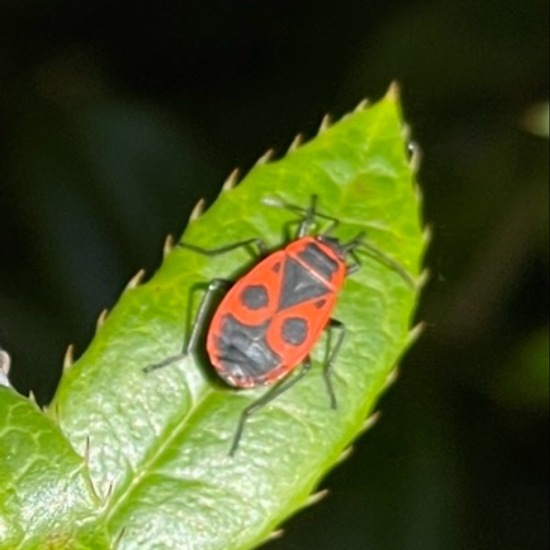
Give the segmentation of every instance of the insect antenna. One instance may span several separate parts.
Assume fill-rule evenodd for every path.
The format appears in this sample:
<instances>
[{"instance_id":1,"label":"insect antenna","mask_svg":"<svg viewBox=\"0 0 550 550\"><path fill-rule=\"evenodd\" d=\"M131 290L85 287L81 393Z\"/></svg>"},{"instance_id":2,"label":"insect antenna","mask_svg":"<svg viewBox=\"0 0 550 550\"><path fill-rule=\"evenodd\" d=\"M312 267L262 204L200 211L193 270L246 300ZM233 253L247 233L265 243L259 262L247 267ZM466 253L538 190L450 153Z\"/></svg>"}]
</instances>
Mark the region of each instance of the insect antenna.
<instances>
[{"instance_id":1,"label":"insect antenna","mask_svg":"<svg viewBox=\"0 0 550 550\"><path fill-rule=\"evenodd\" d=\"M363 240L353 249L355 250L364 252L373 259L395 272L412 288L416 286L413 276L398 262L367 241Z\"/></svg>"},{"instance_id":2,"label":"insect antenna","mask_svg":"<svg viewBox=\"0 0 550 550\"><path fill-rule=\"evenodd\" d=\"M379 249L365 238L365 232L362 231L351 240L341 246L341 252L344 256L349 255L352 257L355 263L348 266L348 273L353 272L360 268L361 262L357 252L363 252L386 267L394 271L413 289L416 285L414 279L402 265Z\"/></svg>"}]
</instances>

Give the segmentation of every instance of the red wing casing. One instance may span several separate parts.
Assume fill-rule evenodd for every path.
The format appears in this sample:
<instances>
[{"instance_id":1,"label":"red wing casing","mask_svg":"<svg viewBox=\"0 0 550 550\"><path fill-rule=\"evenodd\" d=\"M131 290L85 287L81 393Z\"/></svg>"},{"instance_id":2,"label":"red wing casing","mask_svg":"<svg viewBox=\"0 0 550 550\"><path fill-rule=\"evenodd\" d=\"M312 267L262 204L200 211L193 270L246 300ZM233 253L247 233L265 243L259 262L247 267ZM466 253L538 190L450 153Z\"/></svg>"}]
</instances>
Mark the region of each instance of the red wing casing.
<instances>
[{"instance_id":1,"label":"red wing casing","mask_svg":"<svg viewBox=\"0 0 550 550\"><path fill-rule=\"evenodd\" d=\"M344 281L346 270L344 263L330 247L312 237L305 237L291 243L284 249L274 253L263 260L236 283L223 299L212 319L207 338L207 351L211 361L221 377L230 385L243 388L275 383L303 361L319 338L327 323L334 308L337 293Z\"/></svg>"}]
</instances>

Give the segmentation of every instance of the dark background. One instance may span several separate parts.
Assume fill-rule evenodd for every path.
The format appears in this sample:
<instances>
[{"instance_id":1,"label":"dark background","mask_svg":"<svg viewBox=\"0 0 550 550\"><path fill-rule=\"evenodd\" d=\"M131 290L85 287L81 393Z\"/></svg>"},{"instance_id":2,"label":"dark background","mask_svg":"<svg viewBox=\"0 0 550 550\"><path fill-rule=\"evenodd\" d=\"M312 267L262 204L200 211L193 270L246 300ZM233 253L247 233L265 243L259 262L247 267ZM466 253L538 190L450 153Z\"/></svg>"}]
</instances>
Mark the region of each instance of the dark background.
<instances>
[{"instance_id":1,"label":"dark background","mask_svg":"<svg viewBox=\"0 0 550 550\"><path fill-rule=\"evenodd\" d=\"M13 356L12 382L24 393L32 388L42 404L50 400L59 377L64 349L70 341L82 352L92 335L99 310L112 306L127 280L142 266L150 272L158 266L165 234L179 233L193 204L201 195L213 200L225 176L237 164L246 169L270 146L283 151L298 130L312 136L325 111L339 116L365 96L379 98L394 78L402 84L405 113L425 154L420 177L425 197L425 216L435 235L427 260L432 276L417 317L428 324L425 334L404 361L400 380L381 402L382 421L357 444L354 456L326 479L330 498L286 524L287 536L271 545L272 550L521 549L548 549L548 142L525 129L525 112L548 98L548 0L453 0L228 1L0 0L0 342Z\"/></svg>"}]
</instances>

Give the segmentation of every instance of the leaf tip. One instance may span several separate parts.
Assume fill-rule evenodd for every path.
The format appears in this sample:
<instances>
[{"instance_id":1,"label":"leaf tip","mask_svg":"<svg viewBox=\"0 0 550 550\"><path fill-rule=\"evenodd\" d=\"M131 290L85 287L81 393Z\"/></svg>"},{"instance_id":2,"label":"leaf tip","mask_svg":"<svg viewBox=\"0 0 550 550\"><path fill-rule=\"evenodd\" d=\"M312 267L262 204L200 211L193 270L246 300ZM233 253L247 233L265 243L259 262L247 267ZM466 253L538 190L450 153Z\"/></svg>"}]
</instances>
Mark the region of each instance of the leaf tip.
<instances>
[{"instance_id":1,"label":"leaf tip","mask_svg":"<svg viewBox=\"0 0 550 550\"><path fill-rule=\"evenodd\" d=\"M166 238L163 245L163 258L165 258L170 254L174 247L174 239L173 237L170 233Z\"/></svg>"},{"instance_id":2,"label":"leaf tip","mask_svg":"<svg viewBox=\"0 0 550 550\"><path fill-rule=\"evenodd\" d=\"M196 204L191 212L190 216L189 217L189 222L191 222L197 219L203 214L206 202L204 198L201 198Z\"/></svg>"},{"instance_id":3,"label":"leaf tip","mask_svg":"<svg viewBox=\"0 0 550 550\"><path fill-rule=\"evenodd\" d=\"M261 166L268 163L274 156L275 152L273 148L269 149L256 161L255 166Z\"/></svg>"},{"instance_id":4,"label":"leaf tip","mask_svg":"<svg viewBox=\"0 0 550 550\"><path fill-rule=\"evenodd\" d=\"M143 280L143 279L145 275L145 270L141 269L132 277L126 286L125 291L128 291L133 289L139 286Z\"/></svg>"},{"instance_id":5,"label":"leaf tip","mask_svg":"<svg viewBox=\"0 0 550 550\"><path fill-rule=\"evenodd\" d=\"M105 307L100 313L97 319L96 324L96 333L102 327L106 320L108 315L108 311Z\"/></svg>"},{"instance_id":6,"label":"leaf tip","mask_svg":"<svg viewBox=\"0 0 550 550\"><path fill-rule=\"evenodd\" d=\"M407 146L409 158L409 166L414 174L418 173L421 165L422 159L422 153L421 149L417 143L413 141L410 141Z\"/></svg>"},{"instance_id":7,"label":"leaf tip","mask_svg":"<svg viewBox=\"0 0 550 550\"><path fill-rule=\"evenodd\" d=\"M397 81L393 81L390 85L386 94L385 98L388 100L398 103L400 102L401 94L401 88L398 82Z\"/></svg>"},{"instance_id":8,"label":"leaf tip","mask_svg":"<svg viewBox=\"0 0 550 550\"><path fill-rule=\"evenodd\" d=\"M86 435L84 443L84 450L82 456L85 468L89 471L90 467L91 444L90 440L90 436ZM104 501L101 496L95 485L94 481L89 476L89 486L93 494L95 499L96 499L100 502Z\"/></svg>"},{"instance_id":9,"label":"leaf tip","mask_svg":"<svg viewBox=\"0 0 550 550\"><path fill-rule=\"evenodd\" d=\"M360 430L360 434L364 433L369 430L375 425L376 425L379 420L381 416L381 412L379 411L373 414L366 419L362 426Z\"/></svg>"},{"instance_id":10,"label":"leaf tip","mask_svg":"<svg viewBox=\"0 0 550 550\"><path fill-rule=\"evenodd\" d=\"M36 397L33 391L31 390L30 389L28 396L29 401L38 408L40 408L36 399Z\"/></svg>"},{"instance_id":11,"label":"leaf tip","mask_svg":"<svg viewBox=\"0 0 550 550\"><path fill-rule=\"evenodd\" d=\"M305 504L305 507L310 507L315 505L327 497L329 493L329 489L325 489L313 494L308 497Z\"/></svg>"},{"instance_id":12,"label":"leaf tip","mask_svg":"<svg viewBox=\"0 0 550 550\"><path fill-rule=\"evenodd\" d=\"M422 335L426 328L426 324L425 322L421 322L416 325L409 331L408 338L408 343L411 344L417 341L421 335Z\"/></svg>"},{"instance_id":13,"label":"leaf tip","mask_svg":"<svg viewBox=\"0 0 550 550\"><path fill-rule=\"evenodd\" d=\"M431 243L432 242L433 234L433 230L432 226L429 224L425 226L423 233L423 239L425 244L427 245Z\"/></svg>"},{"instance_id":14,"label":"leaf tip","mask_svg":"<svg viewBox=\"0 0 550 550\"><path fill-rule=\"evenodd\" d=\"M239 168L235 168L229 175L226 179L222 187L222 192L230 191L231 190L235 187L238 182L240 175L240 170Z\"/></svg>"},{"instance_id":15,"label":"leaf tip","mask_svg":"<svg viewBox=\"0 0 550 550\"><path fill-rule=\"evenodd\" d=\"M65 371L67 370L73 365L74 361L74 344L70 344L66 349L63 361L63 370Z\"/></svg>"},{"instance_id":16,"label":"leaf tip","mask_svg":"<svg viewBox=\"0 0 550 550\"><path fill-rule=\"evenodd\" d=\"M280 538L284 535L284 531L283 529L279 529L270 533L264 540L266 543Z\"/></svg>"},{"instance_id":17,"label":"leaf tip","mask_svg":"<svg viewBox=\"0 0 550 550\"><path fill-rule=\"evenodd\" d=\"M430 270L426 268L422 272L419 277L417 281L417 288L420 289L424 288L430 279L431 278L431 274Z\"/></svg>"},{"instance_id":18,"label":"leaf tip","mask_svg":"<svg viewBox=\"0 0 550 550\"><path fill-rule=\"evenodd\" d=\"M348 459L353 453L354 449L353 446L349 446L341 452L336 461L336 465L338 465L342 463Z\"/></svg>"},{"instance_id":19,"label":"leaf tip","mask_svg":"<svg viewBox=\"0 0 550 550\"><path fill-rule=\"evenodd\" d=\"M368 98L364 98L358 103L354 110L354 112L360 112L366 110L369 106L370 102L369 102Z\"/></svg>"},{"instance_id":20,"label":"leaf tip","mask_svg":"<svg viewBox=\"0 0 550 550\"><path fill-rule=\"evenodd\" d=\"M388 374L384 383L384 389L386 389L392 386L396 382L399 377L399 369L396 367Z\"/></svg>"},{"instance_id":21,"label":"leaf tip","mask_svg":"<svg viewBox=\"0 0 550 550\"><path fill-rule=\"evenodd\" d=\"M287 152L290 153L295 151L303 144L304 138L303 134L299 133L298 133L293 140L290 145Z\"/></svg>"},{"instance_id":22,"label":"leaf tip","mask_svg":"<svg viewBox=\"0 0 550 550\"><path fill-rule=\"evenodd\" d=\"M322 134L324 132L329 129L332 123L332 119L330 115L329 114L325 114L320 124L318 131L318 135Z\"/></svg>"},{"instance_id":23,"label":"leaf tip","mask_svg":"<svg viewBox=\"0 0 550 550\"><path fill-rule=\"evenodd\" d=\"M7 377L9 373L11 365L11 359L8 353L0 348L0 372L6 376Z\"/></svg>"}]
</instances>

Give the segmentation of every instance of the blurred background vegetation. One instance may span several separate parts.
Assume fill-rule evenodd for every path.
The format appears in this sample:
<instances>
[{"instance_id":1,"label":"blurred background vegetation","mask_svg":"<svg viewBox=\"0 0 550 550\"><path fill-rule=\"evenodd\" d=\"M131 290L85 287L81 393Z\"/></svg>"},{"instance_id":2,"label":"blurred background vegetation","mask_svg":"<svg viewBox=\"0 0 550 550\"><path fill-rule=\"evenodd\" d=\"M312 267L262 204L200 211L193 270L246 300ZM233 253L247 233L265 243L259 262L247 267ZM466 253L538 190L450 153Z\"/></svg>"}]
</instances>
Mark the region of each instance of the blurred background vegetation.
<instances>
[{"instance_id":1,"label":"blurred background vegetation","mask_svg":"<svg viewBox=\"0 0 550 550\"><path fill-rule=\"evenodd\" d=\"M547 133L547 109L537 118L531 109L548 99L548 0L446 0L234 1L183 0L145 1L0 0L0 342L13 356L12 381L22 393L32 389L43 404L51 398L59 377L64 350L70 341L82 352L93 334L96 317L103 308L112 306L125 283L142 266L150 273L158 266L166 233L180 234L192 205L202 196L213 201L225 176L237 164L246 169L270 146L282 153L298 130L312 137L325 111L339 116L365 96L379 98L394 78L402 84L406 117L425 154L420 176L425 198L425 217L435 236L427 260L432 276L417 317L427 323L426 333L402 363L401 378L380 404L383 419L357 444L354 456L326 480L332 497L286 524L287 536L271 544L272 550L521 549L548 549L548 141L535 133Z\"/></svg>"}]
</instances>

